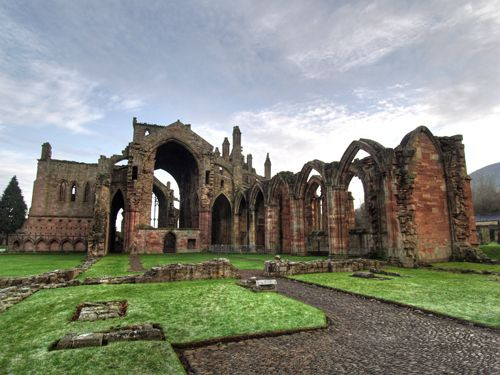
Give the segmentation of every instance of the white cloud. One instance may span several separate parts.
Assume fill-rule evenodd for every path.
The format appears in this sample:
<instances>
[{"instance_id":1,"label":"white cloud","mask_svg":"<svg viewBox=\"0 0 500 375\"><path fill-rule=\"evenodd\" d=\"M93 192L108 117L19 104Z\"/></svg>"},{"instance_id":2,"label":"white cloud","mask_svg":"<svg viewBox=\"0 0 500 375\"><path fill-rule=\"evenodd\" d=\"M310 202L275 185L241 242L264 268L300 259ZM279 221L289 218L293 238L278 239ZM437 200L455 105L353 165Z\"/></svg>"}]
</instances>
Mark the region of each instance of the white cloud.
<instances>
[{"instance_id":1,"label":"white cloud","mask_svg":"<svg viewBox=\"0 0 500 375\"><path fill-rule=\"evenodd\" d=\"M54 125L77 132L85 132L85 124L95 121L103 117L103 112L89 103L97 87L96 83L87 80L75 72L57 66L36 62L31 65L31 78L15 79L0 73L0 123L11 126L28 125L34 126L47 125Z\"/></svg>"},{"instance_id":2,"label":"white cloud","mask_svg":"<svg viewBox=\"0 0 500 375\"><path fill-rule=\"evenodd\" d=\"M240 112L233 115L230 122L239 125L243 134L242 141L247 153L252 153L257 172L262 174L265 155L270 152L274 173L285 170L299 172L304 163L310 160L318 159L328 162L340 160L351 141L363 138L372 139L389 148L395 148L407 133L424 124L437 136L448 136L458 134L463 134L469 172L484 166L498 161L496 155L481 150L495 149L498 138L498 125L500 121L500 113L496 111L476 119L465 118L459 121L451 122L445 117L437 115L431 106L423 101L401 103L397 95L381 101L370 111L356 111L331 101L321 101L291 104L281 104L264 110Z\"/></svg>"},{"instance_id":3,"label":"white cloud","mask_svg":"<svg viewBox=\"0 0 500 375\"><path fill-rule=\"evenodd\" d=\"M0 160L3 160L0 164L0 193L1 195L8 184L12 176L16 175L25 201L29 208L31 204L33 180L35 180L36 172L36 167L34 164L34 155L2 149L0 149Z\"/></svg>"}]
</instances>

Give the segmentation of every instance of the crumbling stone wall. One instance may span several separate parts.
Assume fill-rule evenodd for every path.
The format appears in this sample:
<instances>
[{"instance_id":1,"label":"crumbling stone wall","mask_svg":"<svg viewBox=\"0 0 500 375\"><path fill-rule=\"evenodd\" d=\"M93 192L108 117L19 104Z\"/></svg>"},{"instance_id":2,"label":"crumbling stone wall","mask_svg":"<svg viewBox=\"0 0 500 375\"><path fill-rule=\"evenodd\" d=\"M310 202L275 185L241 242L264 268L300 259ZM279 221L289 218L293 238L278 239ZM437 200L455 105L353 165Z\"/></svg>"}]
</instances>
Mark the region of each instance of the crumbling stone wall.
<instances>
[{"instance_id":1,"label":"crumbling stone wall","mask_svg":"<svg viewBox=\"0 0 500 375\"><path fill-rule=\"evenodd\" d=\"M299 274L335 272L353 272L373 268L377 269L381 268L383 262L373 259L360 259L334 260L329 259L325 260L321 260L301 262L279 261L265 261L264 274L268 276L287 276Z\"/></svg>"}]
</instances>

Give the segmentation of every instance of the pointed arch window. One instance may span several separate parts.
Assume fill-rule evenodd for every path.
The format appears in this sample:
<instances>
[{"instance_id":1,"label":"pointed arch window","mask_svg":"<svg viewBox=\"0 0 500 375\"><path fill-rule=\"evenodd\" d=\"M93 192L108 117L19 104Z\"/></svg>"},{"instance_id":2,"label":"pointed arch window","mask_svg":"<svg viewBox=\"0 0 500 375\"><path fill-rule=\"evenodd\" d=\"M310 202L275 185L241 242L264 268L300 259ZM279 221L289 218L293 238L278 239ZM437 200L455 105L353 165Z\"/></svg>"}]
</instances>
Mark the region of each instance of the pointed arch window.
<instances>
[{"instance_id":1,"label":"pointed arch window","mask_svg":"<svg viewBox=\"0 0 500 375\"><path fill-rule=\"evenodd\" d=\"M59 189L59 201L63 202L65 201L66 193L66 188L67 186L66 181L62 181L60 184Z\"/></svg>"},{"instance_id":2,"label":"pointed arch window","mask_svg":"<svg viewBox=\"0 0 500 375\"><path fill-rule=\"evenodd\" d=\"M72 202L76 201L77 189L76 183L74 182L73 181L71 188L71 196L70 198Z\"/></svg>"}]
</instances>

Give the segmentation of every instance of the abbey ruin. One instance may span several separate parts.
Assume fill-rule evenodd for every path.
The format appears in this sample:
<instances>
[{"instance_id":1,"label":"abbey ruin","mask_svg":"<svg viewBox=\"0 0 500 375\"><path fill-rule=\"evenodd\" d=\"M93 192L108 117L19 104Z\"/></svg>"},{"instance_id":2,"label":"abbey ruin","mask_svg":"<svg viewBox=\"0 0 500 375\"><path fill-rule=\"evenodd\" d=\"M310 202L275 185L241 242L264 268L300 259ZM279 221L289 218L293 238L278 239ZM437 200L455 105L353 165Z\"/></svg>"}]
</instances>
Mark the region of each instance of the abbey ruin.
<instances>
[{"instance_id":1,"label":"abbey ruin","mask_svg":"<svg viewBox=\"0 0 500 375\"><path fill-rule=\"evenodd\" d=\"M405 136L396 148L387 148L372 140L362 139L352 142L339 161L327 162L315 160L306 163L298 173L280 172L272 176L269 155L266 160L264 177L257 174L252 163L252 155L242 155L241 130L235 125L232 136L232 149L227 137L223 143L221 152L191 130L191 126L178 121L167 126L140 123L133 118L133 140L119 155L103 156L94 164L52 159L50 143L43 144L38 166L29 216L22 229L9 239L9 249L15 251L86 251L97 256L111 252L140 253L192 252L205 250L267 252L302 255L323 252L335 257L381 257L409 266L422 262L462 259L472 252L477 243L469 178L467 174L462 136L436 137L426 127L420 127ZM365 226L357 227L352 197L347 188L354 175L363 183ZM155 177L154 171L161 169L169 173L177 181L180 197L175 197L172 188ZM369 155L360 159L355 158L361 149ZM116 220L119 214L124 216L120 223Z\"/></svg>"}]
</instances>

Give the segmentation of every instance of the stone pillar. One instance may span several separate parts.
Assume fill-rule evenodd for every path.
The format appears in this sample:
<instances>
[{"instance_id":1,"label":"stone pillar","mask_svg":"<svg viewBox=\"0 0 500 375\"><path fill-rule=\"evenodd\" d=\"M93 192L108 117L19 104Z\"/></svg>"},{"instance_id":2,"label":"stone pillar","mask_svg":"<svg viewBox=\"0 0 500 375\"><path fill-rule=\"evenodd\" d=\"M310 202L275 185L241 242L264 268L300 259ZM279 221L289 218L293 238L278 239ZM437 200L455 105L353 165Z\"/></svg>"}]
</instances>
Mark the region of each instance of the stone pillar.
<instances>
[{"instance_id":1,"label":"stone pillar","mask_svg":"<svg viewBox=\"0 0 500 375\"><path fill-rule=\"evenodd\" d=\"M199 218L200 240L200 247L203 251L209 248L211 241L211 211L205 208L200 209Z\"/></svg>"},{"instance_id":2,"label":"stone pillar","mask_svg":"<svg viewBox=\"0 0 500 375\"><path fill-rule=\"evenodd\" d=\"M302 199L293 199L292 197L291 202L291 248L292 254L301 255L305 255L306 251L305 240L304 217L304 203Z\"/></svg>"},{"instance_id":3,"label":"stone pillar","mask_svg":"<svg viewBox=\"0 0 500 375\"><path fill-rule=\"evenodd\" d=\"M255 224L256 219L255 214L255 210L253 209L249 209L249 231L248 235L249 241L249 248L251 251L255 251L256 247L256 222Z\"/></svg>"},{"instance_id":4,"label":"stone pillar","mask_svg":"<svg viewBox=\"0 0 500 375\"><path fill-rule=\"evenodd\" d=\"M347 256L348 244L348 233L346 215L347 189L343 186L327 186L328 212L328 224L329 244L330 256L343 258Z\"/></svg>"},{"instance_id":5,"label":"stone pillar","mask_svg":"<svg viewBox=\"0 0 500 375\"><path fill-rule=\"evenodd\" d=\"M276 216L276 209L275 205L266 205L265 208L265 250L275 251L276 249L275 245L276 243L277 232L275 216Z\"/></svg>"}]
</instances>

